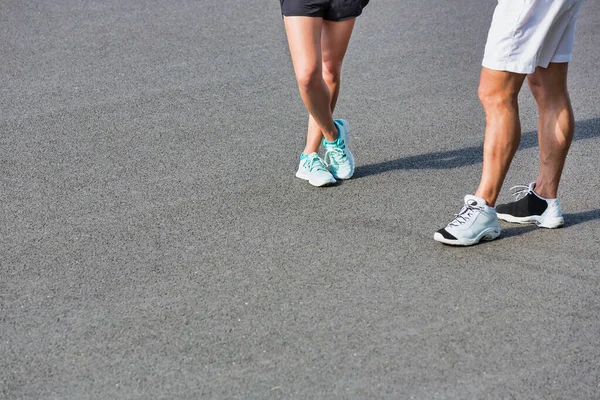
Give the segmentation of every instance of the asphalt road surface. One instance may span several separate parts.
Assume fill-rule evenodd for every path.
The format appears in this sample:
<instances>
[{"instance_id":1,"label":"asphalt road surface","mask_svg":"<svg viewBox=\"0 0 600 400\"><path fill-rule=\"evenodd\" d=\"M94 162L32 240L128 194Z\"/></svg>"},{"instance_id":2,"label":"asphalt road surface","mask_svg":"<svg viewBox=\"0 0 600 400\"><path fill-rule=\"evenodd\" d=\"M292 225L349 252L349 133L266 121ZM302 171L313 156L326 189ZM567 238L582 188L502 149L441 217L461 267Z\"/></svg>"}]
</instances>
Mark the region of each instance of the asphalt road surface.
<instances>
[{"instance_id":1,"label":"asphalt road surface","mask_svg":"<svg viewBox=\"0 0 600 400\"><path fill-rule=\"evenodd\" d=\"M355 178L333 187L316 189L293 176L305 136L307 117L297 91L277 1L187 0L176 1L8 0L0 2L0 207L0 397L4 399L249 399L278 398L327 399L600 399L600 127L599 52L600 2L588 0L580 16L569 85L578 124L559 193L567 225L559 231L504 224L501 239L469 248L451 248L432 241L433 232L446 225L461 206L463 197L476 189L480 175L484 116L476 94L484 43L495 4L493 0L373 0L357 23L344 66L342 92L335 115L351 121L351 147L358 163ZM519 98L524 136L499 201L510 200L509 187L535 180L538 169L537 110L527 87Z\"/></svg>"}]
</instances>

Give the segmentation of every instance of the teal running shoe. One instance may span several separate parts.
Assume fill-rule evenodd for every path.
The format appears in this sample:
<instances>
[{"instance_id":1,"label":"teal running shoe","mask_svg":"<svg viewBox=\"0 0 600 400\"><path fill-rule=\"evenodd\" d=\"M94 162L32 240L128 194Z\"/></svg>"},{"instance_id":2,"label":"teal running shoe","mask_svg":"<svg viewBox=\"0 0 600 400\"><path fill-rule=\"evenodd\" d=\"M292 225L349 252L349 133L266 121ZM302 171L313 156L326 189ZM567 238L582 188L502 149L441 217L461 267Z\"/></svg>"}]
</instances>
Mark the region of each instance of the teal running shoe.
<instances>
[{"instance_id":1,"label":"teal running shoe","mask_svg":"<svg viewBox=\"0 0 600 400\"><path fill-rule=\"evenodd\" d=\"M332 175L337 179L350 179L354 173L355 169L355 163L354 158L348 147L348 136L350 131L348 122L342 119L336 119L334 122L338 131L338 138L333 142L328 142L323 139L323 145L326 151L325 156L325 161Z\"/></svg>"},{"instance_id":2,"label":"teal running shoe","mask_svg":"<svg viewBox=\"0 0 600 400\"><path fill-rule=\"evenodd\" d=\"M296 177L306 180L312 185L317 187L324 186L336 183L336 180L327 168L320 156L315 152L306 155L301 153L300 161Z\"/></svg>"}]
</instances>

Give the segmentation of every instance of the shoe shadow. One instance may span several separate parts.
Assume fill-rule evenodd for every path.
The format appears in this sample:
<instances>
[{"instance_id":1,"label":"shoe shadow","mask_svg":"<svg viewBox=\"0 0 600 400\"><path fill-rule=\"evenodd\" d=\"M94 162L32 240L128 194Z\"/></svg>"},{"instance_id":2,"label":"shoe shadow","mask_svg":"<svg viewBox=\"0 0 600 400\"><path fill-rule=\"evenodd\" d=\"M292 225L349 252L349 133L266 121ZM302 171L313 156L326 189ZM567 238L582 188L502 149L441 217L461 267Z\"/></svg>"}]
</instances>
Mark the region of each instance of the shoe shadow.
<instances>
[{"instance_id":1,"label":"shoe shadow","mask_svg":"<svg viewBox=\"0 0 600 400\"><path fill-rule=\"evenodd\" d=\"M401 158L394 160L366 165L356 167L354 179L356 179L389 171L398 170L423 169L449 169L482 163L482 149L483 143L478 145L449 151L436 152ZM595 118L576 122L575 130L574 141L593 138L600 136L600 118ZM533 148L538 146L537 135L537 130L522 134L519 150Z\"/></svg>"},{"instance_id":2,"label":"shoe shadow","mask_svg":"<svg viewBox=\"0 0 600 400\"><path fill-rule=\"evenodd\" d=\"M523 235L539 228L535 225L516 225L508 227L502 227L502 232L499 238L500 240Z\"/></svg>"},{"instance_id":3,"label":"shoe shadow","mask_svg":"<svg viewBox=\"0 0 600 400\"><path fill-rule=\"evenodd\" d=\"M600 220L600 209L596 209L594 210L586 211L578 213L571 213L563 214L565 221L565 225L563 229L567 229L575 225L595 220ZM499 239L504 239L517 236L520 236L537 229L542 229L544 228L539 228L535 225L518 225L514 224L509 227L502 227L502 233Z\"/></svg>"},{"instance_id":4,"label":"shoe shadow","mask_svg":"<svg viewBox=\"0 0 600 400\"><path fill-rule=\"evenodd\" d=\"M600 220L600 209L594 209L596 210L591 210L578 213L568 213L563 215L565 220L565 227L568 228L572 226L591 221L596 220Z\"/></svg>"}]
</instances>

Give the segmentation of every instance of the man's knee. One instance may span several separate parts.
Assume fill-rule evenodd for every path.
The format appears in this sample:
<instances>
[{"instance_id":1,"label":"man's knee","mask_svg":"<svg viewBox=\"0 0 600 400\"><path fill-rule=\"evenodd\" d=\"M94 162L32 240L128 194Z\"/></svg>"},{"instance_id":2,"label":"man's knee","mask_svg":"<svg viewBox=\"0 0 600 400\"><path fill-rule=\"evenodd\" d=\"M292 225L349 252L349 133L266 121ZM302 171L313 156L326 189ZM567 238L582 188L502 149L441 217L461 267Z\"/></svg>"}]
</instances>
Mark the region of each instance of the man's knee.
<instances>
[{"instance_id":1,"label":"man's knee","mask_svg":"<svg viewBox=\"0 0 600 400\"><path fill-rule=\"evenodd\" d=\"M534 73L529 75L527 79L531 91L538 104L548 104L558 102L563 102L568 99L567 82L567 72L568 64L550 64L548 68L544 68L538 67Z\"/></svg>"},{"instance_id":2,"label":"man's knee","mask_svg":"<svg viewBox=\"0 0 600 400\"><path fill-rule=\"evenodd\" d=\"M522 85L525 75L504 71L500 71L483 68L478 91L479 98L484 108L515 106L517 102L518 95Z\"/></svg>"},{"instance_id":3,"label":"man's knee","mask_svg":"<svg viewBox=\"0 0 600 400\"><path fill-rule=\"evenodd\" d=\"M509 88L495 85L490 85L482 81L479 86L478 91L478 96L480 101L484 108L504 107L516 104L518 93Z\"/></svg>"},{"instance_id":4,"label":"man's knee","mask_svg":"<svg viewBox=\"0 0 600 400\"><path fill-rule=\"evenodd\" d=\"M528 78L529 86L532 94L538 104L542 105L543 104L563 103L568 100L568 92L566 86L561 84L560 82L556 82L540 79L534 76Z\"/></svg>"}]
</instances>

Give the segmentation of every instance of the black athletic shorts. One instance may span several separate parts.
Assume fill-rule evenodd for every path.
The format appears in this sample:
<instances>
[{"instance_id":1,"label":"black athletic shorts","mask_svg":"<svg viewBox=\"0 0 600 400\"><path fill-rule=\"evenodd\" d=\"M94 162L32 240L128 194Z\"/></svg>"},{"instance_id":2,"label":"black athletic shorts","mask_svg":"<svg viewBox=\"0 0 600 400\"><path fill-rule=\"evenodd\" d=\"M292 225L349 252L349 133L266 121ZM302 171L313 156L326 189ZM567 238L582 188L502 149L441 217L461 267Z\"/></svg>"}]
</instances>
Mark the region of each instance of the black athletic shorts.
<instances>
[{"instance_id":1,"label":"black athletic shorts","mask_svg":"<svg viewBox=\"0 0 600 400\"><path fill-rule=\"evenodd\" d=\"M280 0L282 12L283 16L296 16L319 17L329 21L341 21L357 17L362 13L363 8L367 6L370 0Z\"/></svg>"}]
</instances>

